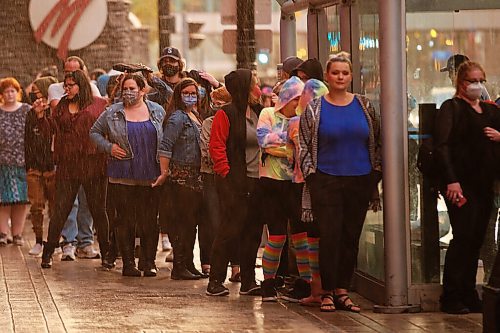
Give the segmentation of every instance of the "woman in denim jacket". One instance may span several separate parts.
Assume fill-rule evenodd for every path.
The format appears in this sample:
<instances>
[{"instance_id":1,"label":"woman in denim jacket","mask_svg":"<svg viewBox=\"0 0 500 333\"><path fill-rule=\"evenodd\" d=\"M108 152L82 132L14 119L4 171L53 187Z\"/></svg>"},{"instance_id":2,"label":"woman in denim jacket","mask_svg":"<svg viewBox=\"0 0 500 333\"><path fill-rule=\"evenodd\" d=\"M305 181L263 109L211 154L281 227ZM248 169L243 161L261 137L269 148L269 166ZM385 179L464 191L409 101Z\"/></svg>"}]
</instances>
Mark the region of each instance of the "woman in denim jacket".
<instances>
[{"instance_id":1,"label":"woman in denim jacket","mask_svg":"<svg viewBox=\"0 0 500 333\"><path fill-rule=\"evenodd\" d=\"M169 117L165 119L164 134L159 150L161 170L161 174L153 186L160 186L168 179L168 189L165 194L171 198L162 198L163 201L170 199L171 209L170 208L169 233L174 251L174 260L171 278L185 280L198 279L205 276L194 267L193 260L193 243L197 223L200 216L202 201L202 183L200 170L201 160L200 140L201 126L201 119L196 111L199 107L199 100L198 85L193 79L184 78L175 86L173 96L168 108L168 112L173 112Z\"/></svg>"},{"instance_id":2,"label":"woman in denim jacket","mask_svg":"<svg viewBox=\"0 0 500 333\"><path fill-rule=\"evenodd\" d=\"M158 199L157 190L151 186L160 174L159 156L157 152L163 134L162 127L165 111L160 105L144 99L146 86L144 78L137 74L127 74L124 78L121 85L121 94L123 102L112 104L97 120L90 131L90 137L100 150L104 151L110 155L108 162L107 173L109 181L109 190L114 192L114 202L117 213L116 237L122 254L123 262L122 276L141 276L141 272L136 268L134 256L134 246L135 232L137 227L141 240L141 259L139 263L139 268L144 271L144 276L156 276L157 270L155 263L156 250L159 233L157 220L158 208Z\"/></svg>"}]
</instances>

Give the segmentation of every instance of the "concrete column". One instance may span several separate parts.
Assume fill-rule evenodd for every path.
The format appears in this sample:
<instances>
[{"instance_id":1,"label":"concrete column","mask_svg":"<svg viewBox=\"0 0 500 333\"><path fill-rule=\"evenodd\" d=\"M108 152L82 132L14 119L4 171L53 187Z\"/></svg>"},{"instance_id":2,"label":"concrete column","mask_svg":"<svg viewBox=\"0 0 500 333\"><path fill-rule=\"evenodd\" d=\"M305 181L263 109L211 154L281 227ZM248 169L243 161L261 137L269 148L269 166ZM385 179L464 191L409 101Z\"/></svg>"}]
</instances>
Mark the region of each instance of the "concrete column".
<instances>
[{"instance_id":1,"label":"concrete column","mask_svg":"<svg viewBox=\"0 0 500 333\"><path fill-rule=\"evenodd\" d=\"M281 62L285 59L290 56L295 56L297 52L296 41L296 21L294 13L287 14L281 11L280 28L280 56Z\"/></svg>"},{"instance_id":2,"label":"concrete column","mask_svg":"<svg viewBox=\"0 0 500 333\"><path fill-rule=\"evenodd\" d=\"M419 307L408 306L408 259L409 253L407 248L408 238L405 195L407 196L405 187L407 170L407 165L405 155L407 143L406 123L407 119L405 34L406 27L405 16L405 0L385 0L379 2L381 96L382 130L383 146L382 150L383 156L384 222L385 282L385 304L374 308L375 312L396 313L419 311Z\"/></svg>"}]
</instances>

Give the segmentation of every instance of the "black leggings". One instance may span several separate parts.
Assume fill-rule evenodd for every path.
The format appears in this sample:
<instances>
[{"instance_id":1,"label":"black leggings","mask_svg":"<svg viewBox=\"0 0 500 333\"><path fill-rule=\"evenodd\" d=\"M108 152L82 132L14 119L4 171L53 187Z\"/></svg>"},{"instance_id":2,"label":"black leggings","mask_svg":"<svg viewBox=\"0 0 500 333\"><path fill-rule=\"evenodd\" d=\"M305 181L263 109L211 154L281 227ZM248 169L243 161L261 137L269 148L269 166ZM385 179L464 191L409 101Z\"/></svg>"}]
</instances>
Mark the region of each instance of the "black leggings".
<instances>
[{"instance_id":1,"label":"black leggings","mask_svg":"<svg viewBox=\"0 0 500 333\"><path fill-rule=\"evenodd\" d=\"M150 264L154 263L158 241L159 230L158 225L158 189L150 186L123 185L121 184L109 184L110 190L113 194L113 201L116 212L115 228L126 231L130 238L129 243L129 247L133 249L134 247L133 239L136 234L140 236L141 242L141 253Z\"/></svg>"},{"instance_id":2,"label":"black leggings","mask_svg":"<svg viewBox=\"0 0 500 333\"><path fill-rule=\"evenodd\" d=\"M72 208L80 186L83 186L87 200L90 212L92 216L97 231L99 246L102 259L107 254L109 247L109 224L105 208L105 204L107 185L107 179L104 177L99 177L83 180L73 179L69 180L56 178L56 185L55 208L54 214L50 220L48 231L48 244L54 248L58 246L62 230Z\"/></svg>"},{"instance_id":3,"label":"black leggings","mask_svg":"<svg viewBox=\"0 0 500 333\"><path fill-rule=\"evenodd\" d=\"M306 225L301 222L301 197L303 184L292 183L291 181L277 180L264 177L260 179L265 205L267 210L264 222L267 224L270 235L286 235L288 222L289 220L292 235L306 231Z\"/></svg>"}]
</instances>

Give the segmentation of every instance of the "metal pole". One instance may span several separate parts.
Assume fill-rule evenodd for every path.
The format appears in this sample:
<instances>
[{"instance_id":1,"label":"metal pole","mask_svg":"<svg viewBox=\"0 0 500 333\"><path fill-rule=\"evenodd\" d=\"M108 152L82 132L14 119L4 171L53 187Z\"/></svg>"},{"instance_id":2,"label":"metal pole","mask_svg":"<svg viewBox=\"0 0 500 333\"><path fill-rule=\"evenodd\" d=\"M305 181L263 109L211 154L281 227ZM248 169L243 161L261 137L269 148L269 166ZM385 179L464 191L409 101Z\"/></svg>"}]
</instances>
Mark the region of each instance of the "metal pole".
<instances>
[{"instance_id":1,"label":"metal pole","mask_svg":"<svg viewBox=\"0 0 500 333\"><path fill-rule=\"evenodd\" d=\"M407 108L406 95L406 69L405 36L406 25L405 18L405 0L386 0L379 1L380 37L380 53L382 133L383 142L382 153L384 158L383 169L383 191L385 205L384 214L385 293L385 306L374 306L374 312L397 313L419 311L420 307L408 306L407 243L406 193L405 182L406 169L405 154L407 142L406 127Z\"/></svg>"},{"instance_id":2,"label":"metal pole","mask_svg":"<svg viewBox=\"0 0 500 333\"><path fill-rule=\"evenodd\" d=\"M255 61L256 57L255 36L255 17L254 0L237 0L237 49L236 53L237 63L237 68L242 68L255 69L256 65Z\"/></svg>"},{"instance_id":3,"label":"metal pole","mask_svg":"<svg viewBox=\"0 0 500 333\"><path fill-rule=\"evenodd\" d=\"M158 17L159 39L159 52L160 56L163 49L170 45L171 22L172 19L170 13L170 0L158 0Z\"/></svg>"},{"instance_id":4,"label":"metal pole","mask_svg":"<svg viewBox=\"0 0 500 333\"><path fill-rule=\"evenodd\" d=\"M280 58L282 62L285 59L290 56L295 56L297 52L296 51L296 24L295 13L287 14L282 12L280 22Z\"/></svg>"}]
</instances>

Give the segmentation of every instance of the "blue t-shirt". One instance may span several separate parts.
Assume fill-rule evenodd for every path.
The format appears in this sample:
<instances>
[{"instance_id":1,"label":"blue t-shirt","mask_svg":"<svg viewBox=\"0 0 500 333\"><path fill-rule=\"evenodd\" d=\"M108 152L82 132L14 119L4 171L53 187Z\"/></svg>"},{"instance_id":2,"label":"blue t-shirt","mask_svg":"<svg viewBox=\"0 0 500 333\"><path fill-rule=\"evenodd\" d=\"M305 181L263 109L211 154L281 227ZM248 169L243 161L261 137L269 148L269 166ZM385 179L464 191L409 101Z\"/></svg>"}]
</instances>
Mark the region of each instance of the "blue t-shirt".
<instances>
[{"instance_id":1,"label":"blue t-shirt","mask_svg":"<svg viewBox=\"0 0 500 333\"><path fill-rule=\"evenodd\" d=\"M128 139L134 156L132 159L122 160L113 159L108 162L108 176L112 178L116 178L136 180L154 180L160 175L160 166L156 159L157 143L157 132L151 120L139 122L133 122L127 121L127 129Z\"/></svg>"},{"instance_id":2,"label":"blue t-shirt","mask_svg":"<svg viewBox=\"0 0 500 333\"><path fill-rule=\"evenodd\" d=\"M368 149L369 135L369 126L361 105L357 98L354 98L352 102L345 106L337 106L330 103L322 96L321 103L321 114L318 132L318 169L322 172L330 175L341 176L352 176L365 175L371 173L371 166Z\"/></svg>"}]
</instances>

